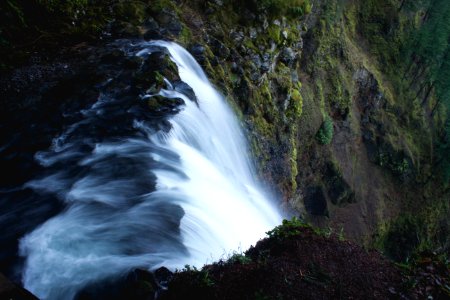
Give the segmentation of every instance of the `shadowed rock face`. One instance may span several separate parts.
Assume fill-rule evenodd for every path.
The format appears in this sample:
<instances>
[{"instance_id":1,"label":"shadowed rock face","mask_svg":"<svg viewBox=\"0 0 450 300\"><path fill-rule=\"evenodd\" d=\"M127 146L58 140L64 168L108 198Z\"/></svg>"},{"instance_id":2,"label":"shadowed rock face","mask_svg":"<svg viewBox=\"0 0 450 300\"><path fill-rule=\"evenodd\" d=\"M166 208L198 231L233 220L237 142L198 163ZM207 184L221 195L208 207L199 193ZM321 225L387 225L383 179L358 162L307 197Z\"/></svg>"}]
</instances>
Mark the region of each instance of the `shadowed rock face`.
<instances>
[{"instance_id":1,"label":"shadowed rock face","mask_svg":"<svg viewBox=\"0 0 450 300\"><path fill-rule=\"evenodd\" d=\"M322 187L311 187L307 189L306 195L304 199L305 208L309 214L316 216L325 216L327 213L327 202L324 191Z\"/></svg>"},{"instance_id":2,"label":"shadowed rock face","mask_svg":"<svg viewBox=\"0 0 450 300\"><path fill-rule=\"evenodd\" d=\"M5 277L0 273L0 299L23 300L38 300L38 298L36 297L28 291L14 284Z\"/></svg>"}]
</instances>

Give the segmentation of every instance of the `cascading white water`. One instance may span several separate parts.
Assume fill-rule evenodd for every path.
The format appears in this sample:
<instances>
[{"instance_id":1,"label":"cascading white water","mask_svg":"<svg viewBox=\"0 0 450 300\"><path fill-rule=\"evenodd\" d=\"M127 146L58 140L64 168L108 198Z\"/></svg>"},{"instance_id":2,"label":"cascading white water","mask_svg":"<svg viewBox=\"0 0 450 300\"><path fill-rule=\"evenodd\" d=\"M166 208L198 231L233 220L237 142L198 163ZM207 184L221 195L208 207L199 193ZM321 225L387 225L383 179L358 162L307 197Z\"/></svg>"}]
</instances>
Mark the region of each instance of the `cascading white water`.
<instances>
[{"instance_id":1,"label":"cascading white water","mask_svg":"<svg viewBox=\"0 0 450 300\"><path fill-rule=\"evenodd\" d=\"M144 56L151 52L152 47L165 47L177 65L181 79L193 89L197 97L198 103L168 87L159 94L168 98L182 98L186 104L182 111L170 119L172 129L167 133L152 133L144 122L134 121L134 127L145 135L97 142L93 151L87 155L80 155L77 146L80 140L70 140L71 131L87 122L96 115L101 108L104 98L84 113L86 120L75 124L58 139L51 151L36 155L42 164L52 166L65 161L68 157L78 165L89 167L89 171L77 176L76 180L68 183L70 174L63 168L42 179L31 182L27 185L39 191L56 193L67 205L67 210L52 218L21 240L20 251L26 260L23 278L24 285L42 299L72 299L81 288L95 281L126 273L132 269L142 267L153 269L164 266L174 269L188 264L201 267L204 263L219 259L232 251L245 249L264 236L265 232L278 224L282 219L277 211L263 194L255 179L242 132L235 117L222 96L210 84L201 68L188 52L175 43L158 41L144 44L137 55ZM146 177L156 176L156 190L151 192L136 192ZM131 172L124 176L114 176L113 165L125 161ZM133 168L140 171L134 177Z\"/></svg>"}]
</instances>

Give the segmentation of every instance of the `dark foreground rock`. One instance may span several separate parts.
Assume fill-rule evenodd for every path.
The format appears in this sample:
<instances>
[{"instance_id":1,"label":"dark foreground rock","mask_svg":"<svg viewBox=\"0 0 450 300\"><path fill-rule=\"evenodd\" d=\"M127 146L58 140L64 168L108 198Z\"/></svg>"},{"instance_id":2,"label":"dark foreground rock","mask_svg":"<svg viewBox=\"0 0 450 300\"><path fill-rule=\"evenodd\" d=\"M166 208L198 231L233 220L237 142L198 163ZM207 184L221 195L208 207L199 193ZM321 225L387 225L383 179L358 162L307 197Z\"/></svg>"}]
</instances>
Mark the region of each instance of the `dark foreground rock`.
<instances>
[{"instance_id":1,"label":"dark foreground rock","mask_svg":"<svg viewBox=\"0 0 450 300\"><path fill-rule=\"evenodd\" d=\"M10 281L0 273L0 299L17 300L37 300L39 299L26 290L22 288L17 286L13 283Z\"/></svg>"},{"instance_id":2,"label":"dark foreground rock","mask_svg":"<svg viewBox=\"0 0 450 300\"><path fill-rule=\"evenodd\" d=\"M402 270L375 251L368 251L348 241L341 241L339 237L320 232L308 226L302 224L297 220L289 221L269 232L269 237L259 242L244 254L235 254L225 261L206 266L201 270L187 268L182 272L176 273L162 299L428 299L449 299L449 290L445 290L445 284L448 284L448 266L427 260L433 269L425 267Z\"/></svg>"},{"instance_id":3,"label":"dark foreground rock","mask_svg":"<svg viewBox=\"0 0 450 300\"><path fill-rule=\"evenodd\" d=\"M401 273L390 263L384 259L376 252L367 252L362 248L348 242L340 242L335 238L329 238L316 234L311 228L303 228L296 233L282 239L274 237L260 241L255 247L248 250L243 258L219 263L203 268L199 275L191 271L176 274L164 299L179 299L184 297L191 299L380 299L401 298L403 287L403 279Z\"/></svg>"}]
</instances>

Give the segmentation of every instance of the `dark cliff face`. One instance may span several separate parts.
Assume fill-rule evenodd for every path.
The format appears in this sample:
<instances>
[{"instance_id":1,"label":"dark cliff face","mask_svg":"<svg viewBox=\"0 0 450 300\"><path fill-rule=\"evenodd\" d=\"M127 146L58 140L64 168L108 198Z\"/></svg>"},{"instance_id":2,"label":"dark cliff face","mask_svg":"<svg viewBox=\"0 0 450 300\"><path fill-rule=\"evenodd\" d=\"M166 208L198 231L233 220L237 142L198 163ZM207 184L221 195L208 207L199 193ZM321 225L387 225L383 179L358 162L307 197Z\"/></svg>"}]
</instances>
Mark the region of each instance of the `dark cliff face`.
<instances>
[{"instance_id":1,"label":"dark cliff face","mask_svg":"<svg viewBox=\"0 0 450 300\"><path fill-rule=\"evenodd\" d=\"M399 9L394 2L386 0L382 3L356 3L348 1L312 2L311 10L298 15L275 15L227 1L212 1L181 6L174 10L183 29L175 39L186 45L201 63L213 81L230 100L245 125L254 156L258 163L260 175L280 197L282 205L317 225L344 231L347 237L360 243L388 249L394 235L418 235L418 240L410 241L405 249L403 258L417 249L448 247L448 238L441 239L448 230L448 192L440 175L439 162L433 158L440 155L434 148L439 139L439 121L428 117L426 108L422 107L407 93L409 81L400 79L401 62L397 62L398 72L393 72L395 61L386 53L398 51L400 42L395 40L411 34L413 13Z\"/></svg>"},{"instance_id":2,"label":"dark cliff face","mask_svg":"<svg viewBox=\"0 0 450 300\"><path fill-rule=\"evenodd\" d=\"M26 134L16 146L29 149L20 157L6 162L10 168L34 169L32 154L46 145L63 123L60 118L65 106L85 104L59 100L61 94L81 93L87 104L96 97L97 89L83 87L106 77L96 65L110 64L133 69L133 61L122 62L120 51L103 51L105 41L123 38L176 40L190 50L217 86L229 99L244 125L261 177L280 199L280 205L316 225L345 232L345 236L362 244L380 247L399 260L418 249L431 248L448 249L448 193L436 171L435 146L439 123L422 116L427 109L410 100L386 65L393 62L378 50L393 36L401 36L403 28L413 27L410 22L422 12L406 13L395 2L327 1L302 1L301 10L271 11L253 1L167 1L114 2L111 9L81 3L85 15L70 15L76 19L73 27L63 27L70 39L64 50L53 58L42 53L31 59L31 64L4 75L2 91L4 106L8 108L2 126L4 141L16 141L9 128L13 127ZM43 124L44 128L21 130L28 125L11 119L24 113L32 123ZM405 249L397 253L392 245L398 236L416 237L405 242ZM56 37L43 45L54 54L59 32L51 31L48 23L43 27ZM28 175L23 171L7 178L14 183L25 181ZM70 14L74 7L66 8L61 6L45 12L51 14L63 10ZM34 146L19 143L39 135L39 142ZM26 52L11 40L5 39L20 53ZM50 94L52 101L43 101L43 94ZM13 11L8 19L14 19L21 14ZM91 15L97 11L99 17L94 23ZM25 9L21 12L26 17L29 12ZM103 29L96 32L90 26ZM159 109L167 106L161 101ZM18 9L24 3L18 0ZM32 24L40 20L27 20ZM38 42L33 49L39 50Z\"/></svg>"}]
</instances>

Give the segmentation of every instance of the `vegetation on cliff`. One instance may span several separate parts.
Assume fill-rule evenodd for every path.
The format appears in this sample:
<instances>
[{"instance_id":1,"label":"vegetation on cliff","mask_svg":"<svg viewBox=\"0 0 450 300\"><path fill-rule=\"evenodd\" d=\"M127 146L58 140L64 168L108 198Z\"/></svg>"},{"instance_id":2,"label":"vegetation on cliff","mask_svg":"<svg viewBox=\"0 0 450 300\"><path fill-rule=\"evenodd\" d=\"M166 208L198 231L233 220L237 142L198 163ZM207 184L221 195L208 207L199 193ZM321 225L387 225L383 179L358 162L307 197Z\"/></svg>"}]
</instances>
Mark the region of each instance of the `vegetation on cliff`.
<instances>
[{"instance_id":1,"label":"vegetation on cliff","mask_svg":"<svg viewBox=\"0 0 450 300\"><path fill-rule=\"evenodd\" d=\"M283 198L283 204L316 225L343 230L348 238L368 247L377 247L394 260L405 261L426 249L448 252L450 246L449 195L450 165L450 75L449 51L450 29L450 2L442 0L425 0L313 1L301 0L283 1L271 0L147 1L95 0L49 1L6 0L0 3L2 17L0 23L0 68L10 70L43 49L50 49L49 56L61 45L77 48L85 42L93 43L103 39L122 37L152 39L160 38L173 39L187 47L229 99L246 127L253 153L259 163L260 176Z\"/></svg>"}]
</instances>

